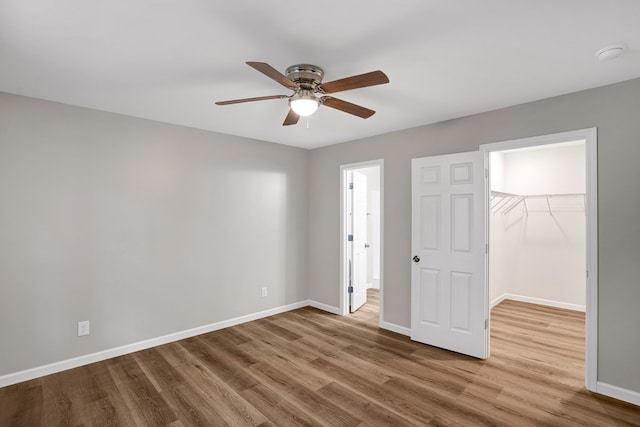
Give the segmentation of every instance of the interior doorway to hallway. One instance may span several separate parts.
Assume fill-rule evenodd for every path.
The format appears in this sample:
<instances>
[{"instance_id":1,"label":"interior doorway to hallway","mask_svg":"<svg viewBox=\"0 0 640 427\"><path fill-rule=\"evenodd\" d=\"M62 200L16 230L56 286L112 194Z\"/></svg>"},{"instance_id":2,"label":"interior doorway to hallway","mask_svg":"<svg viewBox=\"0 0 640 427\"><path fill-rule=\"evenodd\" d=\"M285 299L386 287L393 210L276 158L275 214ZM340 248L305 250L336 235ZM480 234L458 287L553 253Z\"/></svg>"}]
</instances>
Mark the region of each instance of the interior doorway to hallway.
<instances>
[{"instance_id":1,"label":"interior doorway to hallway","mask_svg":"<svg viewBox=\"0 0 640 427\"><path fill-rule=\"evenodd\" d=\"M383 284L382 279L382 228L383 160L376 160L341 166L340 173L341 217L340 238L340 262L341 266L340 295L340 310L343 315L356 312L365 307L367 312L371 312L371 307L382 307ZM379 309L376 317L381 318ZM372 302L367 307L367 300Z\"/></svg>"}]
</instances>

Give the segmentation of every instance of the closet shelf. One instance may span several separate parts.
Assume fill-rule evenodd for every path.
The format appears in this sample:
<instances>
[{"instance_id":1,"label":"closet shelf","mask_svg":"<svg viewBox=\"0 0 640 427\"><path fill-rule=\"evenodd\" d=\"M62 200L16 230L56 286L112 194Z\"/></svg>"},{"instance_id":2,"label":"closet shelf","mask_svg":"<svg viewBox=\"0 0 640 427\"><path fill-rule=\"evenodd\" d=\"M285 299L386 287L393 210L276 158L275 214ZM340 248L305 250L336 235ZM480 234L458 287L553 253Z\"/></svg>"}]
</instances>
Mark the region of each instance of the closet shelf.
<instances>
[{"instance_id":1,"label":"closet shelf","mask_svg":"<svg viewBox=\"0 0 640 427\"><path fill-rule=\"evenodd\" d=\"M529 207L526 200L531 200L546 201L546 211L553 216L552 199L558 200L561 199L573 200L578 199L581 201L580 206L572 205L570 210L575 211L578 207L581 211L586 212L586 197L585 193L546 194L524 195L495 191L491 191L490 205L493 215L501 211L504 216L519 205L523 204L525 213L529 215Z\"/></svg>"}]
</instances>

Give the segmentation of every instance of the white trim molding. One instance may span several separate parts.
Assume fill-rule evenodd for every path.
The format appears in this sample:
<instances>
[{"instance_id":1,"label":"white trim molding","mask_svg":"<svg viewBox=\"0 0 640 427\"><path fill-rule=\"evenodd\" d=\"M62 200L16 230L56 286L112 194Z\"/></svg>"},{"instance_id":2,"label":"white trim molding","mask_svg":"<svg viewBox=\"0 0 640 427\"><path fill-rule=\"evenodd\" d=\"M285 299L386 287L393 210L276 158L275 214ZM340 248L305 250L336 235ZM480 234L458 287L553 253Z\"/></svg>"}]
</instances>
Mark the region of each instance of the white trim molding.
<instances>
[{"instance_id":1,"label":"white trim molding","mask_svg":"<svg viewBox=\"0 0 640 427\"><path fill-rule=\"evenodd\" d=\"M325 311L335 312L337 308L307 300L254 313L170 334L81 356L21 371L0 376L0 387L3 387L55 373L135 352L184 339L248 322L308 306L313 306Z\"/></svg>"},{"instance_id":2,"label":"white trim molding","mask_svg":"<svg viewBox=\"0 0 640 427\"><path fill-rule=\"evenodd\" d=\"M596 385L596 392L600 394L627 402L633 404L640 406L640 392L631 391L617 386L612 385L598 381Z\"/></svg>"},{"instance_id":3,"label":"white trim molding","mask_svg":"<svg viewBox=\"0 0 640 427\"><path fill-rule=\"evenodd\" d=\"M230 327L304 307L310 306L332 314L341 315L340 308L311 300L307 300L290 304L250 314L198 327L150 339L113 348L25 370L0 376L0 388L37 378L109 359L169 343ZM379 327L404 335L410 335L410 329L390 323L385 322Z\"/></svg>"},{"instance_id":4,"label":"white trim molding","mask_svg":"<svg viewBox=\"0 0 640 427\"><path fill-rule=\"evenodd\" d=\"M587 389L591 391L597 391L598 315L598 252L597 165L597 127L578 130L480 145L479 149L488 153L494 151L502 151L512 149L538 146L576 141L585 141L586 194L586 295L585 315L586 319L585 372L585 384Z\"/></svg>"},{"instance_id":5,"label":"white trim molding","mask_svg":"<svg viewBox=\"0 0 640 427\"><path fill-rule=\"evenodd\" d=\"M401 326L393 323L380 321L380 328L383 329L403 335L408 336L412 335L411 334L411 330L410 328Z\"/></svg>"},{"instance_id":6,"label":"white trim molding","mask_svg":"<svg viewBox=\"0 0 640 427\"><path fill-rule=\"evenodd\" d=\"M491 308L495 307L496 305L505 300L511 300L541 305L558 308L571 310L585 312L585 306L576 304L569 303L550 300L532 297L513 294L505 293L491 302Z\"/></svg>"},{"instance_id":7,"label":"white trim molding","mask_svg":"<svg viewBox=\"0 0 640 427\"><path fill-rule=\"evenodd\" d=\"M506 299L507 299L506 294L504 294L491 301L490 304L490 309L494 308L495 306L499 304Z\"/></svg>"},{"instance_id":8,"label":"white trim molding","mask_svg":"<svg viewBox=\"0 0 640 427\"><path fill-rule=\"evenodd\" d=\"M326 304L311 300L309 300L307 305L332 314L341 315L341 311L339 307L331 306Z\"/></svg>"}]
</instances>

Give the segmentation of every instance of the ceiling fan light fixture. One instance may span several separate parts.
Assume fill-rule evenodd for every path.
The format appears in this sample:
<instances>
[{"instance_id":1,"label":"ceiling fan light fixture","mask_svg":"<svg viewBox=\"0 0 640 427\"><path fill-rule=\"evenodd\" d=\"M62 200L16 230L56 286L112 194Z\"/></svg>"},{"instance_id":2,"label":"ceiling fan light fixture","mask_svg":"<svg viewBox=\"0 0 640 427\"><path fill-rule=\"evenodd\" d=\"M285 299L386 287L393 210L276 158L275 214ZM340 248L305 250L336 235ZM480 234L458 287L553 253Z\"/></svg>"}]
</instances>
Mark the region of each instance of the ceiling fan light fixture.
<instances>
[{"instance_id":1,"label":"ceiling fan light fixture","mask_svg":"<svg viewBox=\"0 0 640 427\"><path fill-rule=\"evenodd\" d=\"M319 106L319 102L317 98L312 91L308 90L300 90L289 99L289 104L291 109L297 114L302 117L309 116L315 112Z\"/></svg>"},{"instance_id":2,"label":"ceiling fan light fixture","mask_svg":"<svg viewBox=\"0 0 640 427\"><path fill-rule=\"evenodd\" d=\"M249 61L246 64L285 87L294 91L291 96L283 95L275 95L220 101L216 102L216 105L227 105L266 100L288 98L289 110L282 126L288 126L297 124L300 118L312 115L319 108L320 104L364 119L371 117L376 111L330 96L325 95L338 92L389 83L389 79L382 71L378 70L331 81L323 84L324 71L318 66L307 64L299 64L288 67L284 75L269 64L262 62Z\"/></svg>"}]
</instances>

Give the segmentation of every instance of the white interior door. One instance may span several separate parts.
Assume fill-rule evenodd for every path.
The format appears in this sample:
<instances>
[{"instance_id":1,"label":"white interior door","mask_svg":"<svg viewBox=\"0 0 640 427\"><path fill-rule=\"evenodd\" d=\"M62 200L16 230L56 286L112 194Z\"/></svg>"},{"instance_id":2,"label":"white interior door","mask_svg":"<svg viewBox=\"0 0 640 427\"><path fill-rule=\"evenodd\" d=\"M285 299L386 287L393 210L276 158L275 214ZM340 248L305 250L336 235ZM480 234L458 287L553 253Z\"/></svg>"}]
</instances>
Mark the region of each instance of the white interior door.
<instances>
[{"instance_id":1,"label":"white interior door","mask_svg":"<svg viewBox=\"0 0 640 427\"><path fill-rule=\"evenodd\" d=\"M351 280L349 292L350 298L350 312L354 312L367 302L367 251L366 247L367 239L367 176L357 171L352 171L352 185L350 190L351 196L351 233L352 237L351 246Z\"/></svg>"},{"instance_id":2,"label":"white interior door","mask_svg":"<svg viewBox=\"0 0 640 427\"><path fill-rule=\"evenodd\" d=\"M484 152L471 152L441 156L412 159L412 244L411 339L424 343L480 358L488 358L488 289L486 277L485 193Z\"/></svg>"}]
</instances>

